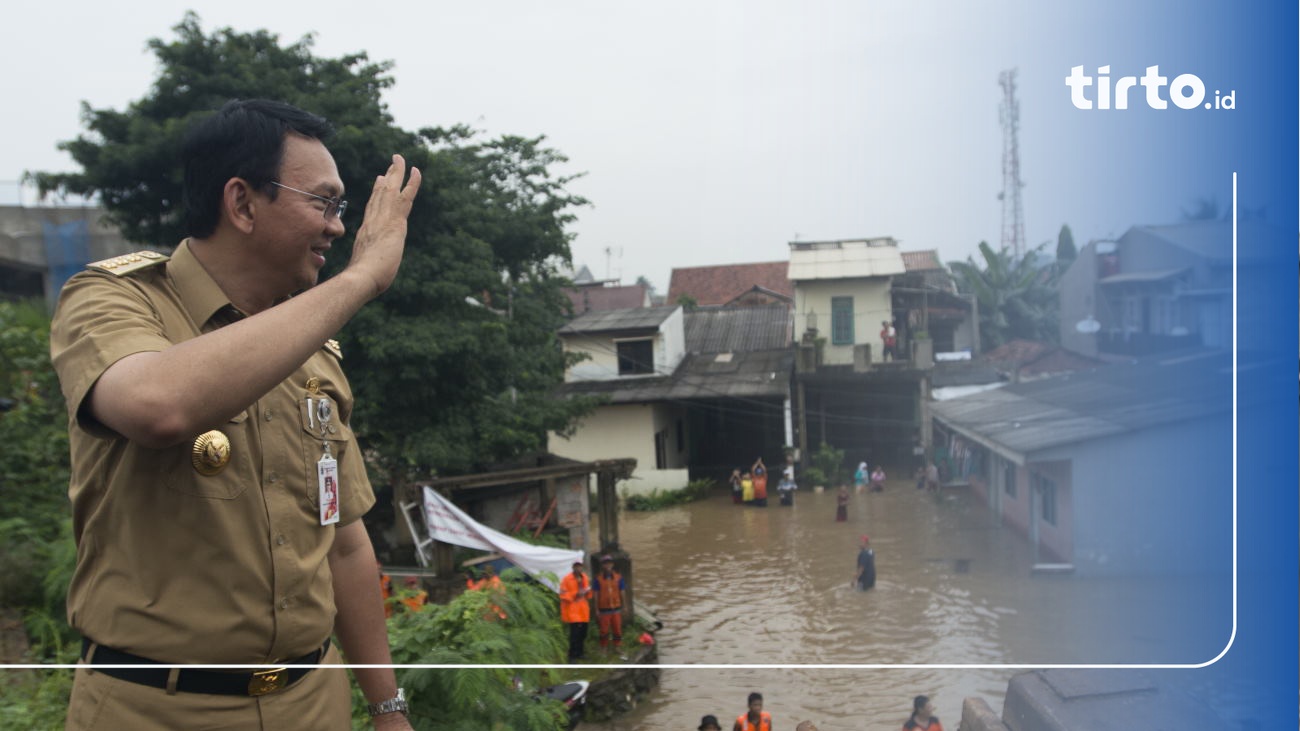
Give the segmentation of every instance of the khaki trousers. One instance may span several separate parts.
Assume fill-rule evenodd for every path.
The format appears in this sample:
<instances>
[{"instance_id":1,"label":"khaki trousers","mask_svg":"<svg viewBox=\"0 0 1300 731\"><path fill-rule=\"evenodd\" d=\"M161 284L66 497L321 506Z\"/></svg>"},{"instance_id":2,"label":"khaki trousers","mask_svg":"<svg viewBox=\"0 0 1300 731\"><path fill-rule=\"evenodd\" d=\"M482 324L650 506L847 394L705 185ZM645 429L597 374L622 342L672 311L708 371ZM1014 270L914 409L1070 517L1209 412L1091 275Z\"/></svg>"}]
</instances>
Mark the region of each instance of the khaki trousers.
<instances>
[{"instance_id":1,"label":"khaki trousers","mask_svg":"<svg viewBox=\"0 0 1300 731\"><path fill-rule=\"evenodd\" d=\"M66 723L67 731L292 731L297 730L350 731L351 695L349 680L345 669L316 669L293 685L278 692L258 697L228 696L178 692L169 696L165 689L154 688L111 677L86 667L77 668ZM340 660L337 649L332 645L322 664L338 664Z\"/></svg>"}]
</instances>

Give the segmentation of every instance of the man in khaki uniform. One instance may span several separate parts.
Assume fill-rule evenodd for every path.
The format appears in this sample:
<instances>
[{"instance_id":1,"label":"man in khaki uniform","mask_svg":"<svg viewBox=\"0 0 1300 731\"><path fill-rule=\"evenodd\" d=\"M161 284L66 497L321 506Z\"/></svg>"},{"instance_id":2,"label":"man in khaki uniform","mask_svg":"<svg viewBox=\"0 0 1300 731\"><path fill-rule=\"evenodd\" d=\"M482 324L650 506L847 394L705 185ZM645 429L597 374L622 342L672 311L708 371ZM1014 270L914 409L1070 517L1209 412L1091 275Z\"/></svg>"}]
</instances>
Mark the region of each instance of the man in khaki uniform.
<instances>
[{"instance_id":1,"label":"man in khaki uniform","mask_svg":"<svg viewBox=\"0 0 1300 731\"><path fill-rule=\"evenodd\" d=\"M71 491L78 558L68 597L69 621L85 638L66 726L77 729L349 729L350 693L344 670L309 667L339 663L333 635L353 665L391 663L372 547L360 518L375 501L349 422L353 403L337 346L330 339L366 302L389 288L402 258L407 218L422 175L397 156L374 184L348 267L325 283L316 283L332 240L343 234L343 184L323 140L331 131L325 120L282 103L244 101L230 103L192 129L184 148L186 222L190 235L169 257L148 252L96 263L66 283L52 327L52 355L70 411ZM378 729L410 729L392 669L355 669ZM237 670L183 667L194 663L270 666Z\"/></svg>"}]
</instances>

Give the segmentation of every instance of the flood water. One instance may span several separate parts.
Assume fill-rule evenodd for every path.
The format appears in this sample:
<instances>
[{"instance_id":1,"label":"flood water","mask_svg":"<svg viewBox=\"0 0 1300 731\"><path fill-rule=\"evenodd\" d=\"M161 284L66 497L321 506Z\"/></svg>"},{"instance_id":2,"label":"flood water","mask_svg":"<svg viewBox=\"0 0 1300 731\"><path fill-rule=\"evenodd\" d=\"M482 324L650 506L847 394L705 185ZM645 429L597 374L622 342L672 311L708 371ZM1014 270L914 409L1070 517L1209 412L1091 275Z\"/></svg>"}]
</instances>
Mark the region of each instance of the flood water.
<instances>
[{"instance_id":1,"label":"flood water","mask_svg":"<svg viewBox=\"0 0 1300 731\"><path fill-rule=\"evenodd\" d=\"M1230 624L1197 620L1199 613L1178 613L1175 607L1219 602L1207 597L1204 582L1151 578L1120 580L1032 574L1033 560L1024 537L993 523L987 508L959 488L935 497L897 479L882 493L852 494L848 522L835 522L835 492L799 491L793 508L737 506L727 494L658 512L621 514L620 537L633 562L637 602L654 607L665 625L658 635L661 664L783 664L795 667L752 669L663 669L660 689L629 715L605 724L583 724L584 731L625 731L695 728L704 713L716 714L728 729L751 691L761 692L779 730L808 717L823 731L901 727L915 694L930 695L946 728L957 729L963 697L980 695L1000 714L1007 681L1022 668L825 668L818 665L945 665L1193 663L1210 660L1227 642ZM878 579L875 589L862 593L851 588L859 538L866 533L876 554Z\"/></svg>"}]
</instances>

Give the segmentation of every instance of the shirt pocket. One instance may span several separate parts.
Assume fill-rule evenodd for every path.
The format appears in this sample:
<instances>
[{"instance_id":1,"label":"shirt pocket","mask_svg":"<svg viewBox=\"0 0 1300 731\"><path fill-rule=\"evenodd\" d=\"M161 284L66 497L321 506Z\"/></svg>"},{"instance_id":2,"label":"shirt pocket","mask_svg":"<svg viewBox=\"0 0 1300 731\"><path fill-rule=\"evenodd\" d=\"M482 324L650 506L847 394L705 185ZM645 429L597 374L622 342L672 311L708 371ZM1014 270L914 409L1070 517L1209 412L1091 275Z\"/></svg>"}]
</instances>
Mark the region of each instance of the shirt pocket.
<instances>
[{"instance_id":1,"label":"shirt pocket","mask_svg":"<svg viewBox=\"0 0 1300 731\"><path fill-rule=\"evenodd\" d=\"M226 500L235 499L244 493L254 478L247 431L248 413L246 409L217 430L229 445L224 448L212 447L215 454L225 450L225 464L214 474L202 474L195 462L212 466L219 457L209 457L205 463L203 456L196 456L200 440L212 432L199 435L185 443L165 450L167 454L162 461L163 482L169 489L199 498Z\"/></svg>"},{"instance_id":2,"label":"shirt pocket","mask_svg":"<svg viewBox=\"0 0 1300 731\"><path fill-rule=\"evenodd\" d=\"M301 433L305 475L304 493L307 501L313 509L319 509L319 480L318 463L325 456L327 444L331 458L342 464L350 448L351 437L350 430L340 421L338 401L327 392L310 399L301 399L298 405L302 428ZM322 400L328 401L331 414L329 420L321 422L319 405ZM342 503L342 493L352 486L343 484L344 476L341 467L339 473L339 499Z\"/></svg>"}]
</instances>

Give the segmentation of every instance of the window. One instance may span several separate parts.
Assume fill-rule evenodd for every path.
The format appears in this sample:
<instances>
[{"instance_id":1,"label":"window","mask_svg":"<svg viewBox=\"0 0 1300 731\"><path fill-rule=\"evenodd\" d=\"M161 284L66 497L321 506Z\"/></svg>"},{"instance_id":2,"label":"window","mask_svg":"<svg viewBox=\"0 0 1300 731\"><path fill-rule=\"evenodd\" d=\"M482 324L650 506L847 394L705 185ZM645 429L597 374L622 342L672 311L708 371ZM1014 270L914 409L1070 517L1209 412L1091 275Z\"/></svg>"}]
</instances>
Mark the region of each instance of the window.
<instances>
[{"instance_id":1,"label":"window","mask_svg":"<svg viewBox=\"0 0 1300 731\"><path fill-rule=\"evenodd\" d=\"M1013 499L1017 497L1016 470L1014 463L1008 462L1003 462L1004 486L1004 490L1005 494Z\"/></svg>"},{"instance_id":2,"label":"window","mask_svg":"<svg viewBox=\"0 0 1300 731\"><path fill-rule=\"evenodd\" d=\"M631 375L654 374L653 340L647 339L645 340L623 341L617 343L618 368L620 376Z\"/></svg>"},{"instance_id":3,"label":"window","mask_svg":"<svg viewBox=\"0 0 1300 731\"><path fill-rule=\"evenodd\" d=\"M832 333L832 344L839 345L854 344L854 322L853 297L831 297L832 317L831 329Z\"/></svg>"},{"instance_id":4,"label":"window","mask_svg":"<svg viewBox=\"0 0 1300 731\"><path fill-rule=\"evenodd\" d=\"M1035 473L1033 478L1035 489L1039 492L1042 520L1052 525L1057 525L1056 485L1054 481Z\"/></svg>"},{"instance_id":5,"label":"window","mask_svg":"<svg viewBox=\"0 0 1300 731\"><path fill-rule=\"evenodd\" d=\"M656 469L667 469L668 464L667 455L667 430L655 432L654 438L656 465Z\"/></svg>"}]
</instances>

